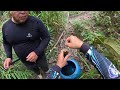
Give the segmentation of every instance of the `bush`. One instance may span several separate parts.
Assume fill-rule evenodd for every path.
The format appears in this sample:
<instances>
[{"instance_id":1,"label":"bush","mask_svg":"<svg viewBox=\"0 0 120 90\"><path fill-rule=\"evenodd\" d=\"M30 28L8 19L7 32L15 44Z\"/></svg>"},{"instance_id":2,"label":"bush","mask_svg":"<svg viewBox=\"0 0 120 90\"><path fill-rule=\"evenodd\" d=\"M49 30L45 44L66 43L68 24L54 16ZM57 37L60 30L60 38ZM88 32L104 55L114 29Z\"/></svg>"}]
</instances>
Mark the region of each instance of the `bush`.
<instances>
[{"instance_id":1,"label":"bush","mask_svg":"<svg viewBox=\"0 0 120 90\"><path fill-rule=\"evenodd\" d=\"M94 28L95 26L94 30L96 30L96 29L102 32L104 32L104 35L108 37L112 37L117 39L120 38L120 33L119 35L120 31L120 24L119 26L120 20L120 11L101 11L99 15L95 15L93 19L95 22Z\"/></svg>"}]
</instances>

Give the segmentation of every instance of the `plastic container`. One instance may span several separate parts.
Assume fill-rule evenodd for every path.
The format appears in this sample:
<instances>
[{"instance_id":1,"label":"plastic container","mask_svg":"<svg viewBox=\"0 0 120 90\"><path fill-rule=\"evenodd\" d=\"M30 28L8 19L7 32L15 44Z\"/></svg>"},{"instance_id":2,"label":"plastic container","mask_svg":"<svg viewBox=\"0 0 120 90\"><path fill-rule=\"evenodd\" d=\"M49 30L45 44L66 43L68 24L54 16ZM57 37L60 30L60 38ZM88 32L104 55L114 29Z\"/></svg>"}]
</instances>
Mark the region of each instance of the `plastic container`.
<instances>
[{"instance_id":1,"label":"plastic container","mask_svg":"<svg viewBox=\"0 0 120 90\"><path fill-rule=\"evenodd\" d=\"M63 79L78 79L80 76L82 72L81 73L81 68L77 61L73 59L67 61L67 65L62 68L60 72L60 78Z\"/></svg>"}]
</instances>

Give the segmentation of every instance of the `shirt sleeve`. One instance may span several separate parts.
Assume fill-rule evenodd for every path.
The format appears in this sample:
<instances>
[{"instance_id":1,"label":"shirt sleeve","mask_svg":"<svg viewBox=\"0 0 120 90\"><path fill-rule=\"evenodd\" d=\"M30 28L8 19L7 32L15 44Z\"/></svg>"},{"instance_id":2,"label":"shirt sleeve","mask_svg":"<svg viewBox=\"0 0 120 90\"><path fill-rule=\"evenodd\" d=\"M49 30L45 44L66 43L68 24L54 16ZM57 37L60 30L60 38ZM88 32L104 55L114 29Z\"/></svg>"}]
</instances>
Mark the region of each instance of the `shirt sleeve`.
<instances>
[{"instance_id":1,"label":"shirt sleeve","mask_svg":"<svg viewBox=\"0 0 120 90\"><path fill-rule=\"evenodd\" d=\"M37 25L38 23L38 28L40 31L40 36L41 42L39 46L34 50L35 52L38 56L42 54L42 53L48 45L50 40L50 36L49 32L40 19L39 21L38 19Z\"/></svg>"},{"instance_id":2,"label":"shirt sleeve","mask_svg":"<svg viewBox=\"0 0 120 90\"><path fill-rule=\"evenodd\" d=\"M59 77L60 72L61 68L59 66L55 65L53 65L46 73L46 79L58 79Z\"/></svg>"},{"instance_id":3,"label":"shirt sleeve","mask_svg":"<svg viewBox=\"0 0 120 90\"><path fill-rule=\"evenodd\" d=\"M6 41L5 32L4 26L3 24L2 31L3 43L3 45L6 55L7 58L11 58L12 60L12 47L9 42Z\"/></svg>"},{"instance_id":4,"label":"shirt sleeve","mask_svg":"<svg viewBox=\"0 0 120 90\"><path fill-rule=\"evenodd\" d=\"M90 46L86 43L84 43L81 48L80 51L84 53L86 58L92 62L92 63L102 76L104 79L120 79L120 73L110 60L108 59L100 53L95 49L94 48L93 46Z\"/></svg>"}]
</instances>

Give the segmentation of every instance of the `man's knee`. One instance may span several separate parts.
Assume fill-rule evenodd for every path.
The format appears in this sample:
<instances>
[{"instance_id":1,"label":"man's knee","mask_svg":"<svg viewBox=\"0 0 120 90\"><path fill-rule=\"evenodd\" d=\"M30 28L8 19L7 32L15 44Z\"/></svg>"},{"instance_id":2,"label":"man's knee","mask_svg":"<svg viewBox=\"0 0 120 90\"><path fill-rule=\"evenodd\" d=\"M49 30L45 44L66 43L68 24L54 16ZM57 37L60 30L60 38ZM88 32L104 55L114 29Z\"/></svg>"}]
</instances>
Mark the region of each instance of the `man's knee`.
<instances>
[{"instance_id":1,"label":"man's knee","mask_svg":"<svg viewBox=\"0 0 120 90\"><path fill-rule=\"evenodd\" d=\"M24 64L28 70L30 70L37 74L37 75L40 74L40 70L37 66L36 64L30 63L24 63Z\"/></svg>"}]
</instances>

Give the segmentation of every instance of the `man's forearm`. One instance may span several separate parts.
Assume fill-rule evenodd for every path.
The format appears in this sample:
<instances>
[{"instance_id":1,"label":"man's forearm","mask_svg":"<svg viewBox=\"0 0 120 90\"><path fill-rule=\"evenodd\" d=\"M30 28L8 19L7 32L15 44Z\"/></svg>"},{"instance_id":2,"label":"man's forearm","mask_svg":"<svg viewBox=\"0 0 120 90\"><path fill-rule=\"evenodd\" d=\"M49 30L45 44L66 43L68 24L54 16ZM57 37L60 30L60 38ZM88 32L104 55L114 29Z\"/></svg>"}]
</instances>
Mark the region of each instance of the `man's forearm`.
<instances>
[{"instance_id":1,"label":"man's forearm","mask_svg":"<svg viewBox=\"0 0 120 90\"><path fill-rule=\"evenodd\" d=\"M7 58L11 58L12 60L12 46L6 41L4 37L3 38L3 45L6 55Z\"/></svg>"},{"instance_id":2,"label":"man's forearm","mask_svg":"<svg viewBox=\"0 0 120 90\"><path fill-rule=\"evenodd\" d=\"M3 44L6 55L7 58L11 58L12 60L12 47L10 45L4 44Z\"/></svg>"},{"instance_id":3,"label":"man's forearm","mask_svg":"<svg viewBox=\"0 0 120 90\"><path fill-rule=\"evenodd\" d=\"M43 39L37 49L34 50L35 52L38 56L42 54L46 47L47 47L50 40L49 36L48 38Z\"/></svg>"},{"instance_id":4,"label":"man's forearm","mask_svg":"<svg viewBox=\"0 0 120 90\"><path fill-rule=\"evenodd\" d=\"M53 65L46 73L46 79L58 79L59 77L60 72L61 68L59 66L55 65Z\"/></svg>"},{"instance_id":5,"label":"man's forearm","mask_svg":"<svg viewBox=\"0 0 120 90\"><path fill-rule=\"evenodd\" d=\"M103 77L105 79L113 79L120 78L120 74L118 70L116 68L112 63L111 61L106 58L106 57L101 54L96 50L92 47L91 47L86 43L84 43L81 48L80 51L84 53L87 59L91 61L95 67Z\"/></svg>"}]
</instances>

